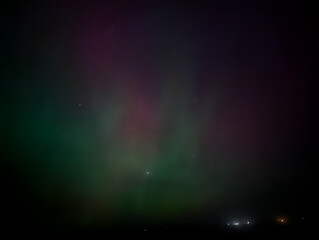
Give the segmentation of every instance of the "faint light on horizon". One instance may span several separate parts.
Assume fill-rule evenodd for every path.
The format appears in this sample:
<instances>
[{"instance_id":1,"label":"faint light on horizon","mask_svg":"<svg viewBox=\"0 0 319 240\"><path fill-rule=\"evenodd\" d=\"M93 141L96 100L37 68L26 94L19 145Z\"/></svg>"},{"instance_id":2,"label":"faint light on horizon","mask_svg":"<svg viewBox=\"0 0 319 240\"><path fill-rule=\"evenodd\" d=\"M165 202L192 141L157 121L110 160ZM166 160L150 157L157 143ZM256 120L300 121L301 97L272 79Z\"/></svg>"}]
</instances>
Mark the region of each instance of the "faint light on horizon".
<instances>
[{"instance_id":1,"label":"faint light on horizon","mask_svg":"<svg viewBox=\"0 0 319 240\"><path fill-rule=\"evenodd\" d=\"M227 225L230 226L237 226L246 225L250 225L251 223L250 219L249 221L245 220L238 220L240 221L227 222Z\"/></svg>"}]
</instances>

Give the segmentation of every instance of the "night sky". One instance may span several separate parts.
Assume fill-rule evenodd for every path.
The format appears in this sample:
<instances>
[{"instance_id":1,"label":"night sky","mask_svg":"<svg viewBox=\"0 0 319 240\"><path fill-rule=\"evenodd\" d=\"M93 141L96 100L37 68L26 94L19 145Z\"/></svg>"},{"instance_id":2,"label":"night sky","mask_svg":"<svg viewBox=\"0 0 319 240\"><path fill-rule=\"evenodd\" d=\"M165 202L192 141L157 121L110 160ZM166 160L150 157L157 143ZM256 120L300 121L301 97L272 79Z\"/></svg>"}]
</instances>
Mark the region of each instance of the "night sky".
<instances>
[{"instance_id":1,"label":"night sky","mask_svg":"<svg viewBox=\"0 0 319 240\"><path fill-rule=\"evenodd\" d=\"M1 8L0 71L2 152L1 169L1 213L7 225L37 229L77 227L75 228L135 228L147 229L151 226L206 226L222 224L232 218L274 219L281 215L290 219L308 216L311 161L319 156L312 153L318 146L318 127L314 125L318 110L314 85L318 60L318 40L314 6L292 1L159 1L29 1L4 4Z\"/></svg>"}]
</instances>

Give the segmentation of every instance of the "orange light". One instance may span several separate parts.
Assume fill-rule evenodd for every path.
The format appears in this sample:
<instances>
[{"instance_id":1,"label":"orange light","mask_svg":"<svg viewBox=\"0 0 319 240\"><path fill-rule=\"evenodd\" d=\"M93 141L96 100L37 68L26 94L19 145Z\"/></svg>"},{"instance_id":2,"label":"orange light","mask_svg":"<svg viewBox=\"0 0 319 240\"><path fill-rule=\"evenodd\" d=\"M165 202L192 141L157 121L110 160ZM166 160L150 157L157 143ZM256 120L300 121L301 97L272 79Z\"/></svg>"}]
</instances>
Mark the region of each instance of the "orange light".
<instances>
[{"instance_id":1,"label":"orange light","mask_svg":"<svg viewBox=\"0 0 319 240\"><path fill-rule=\"evenodd\" d=\"M287 219L285 218L278 218L277 221L278 222L282 224L286 224L287 223Z\"/></svg>"}]
</instances>

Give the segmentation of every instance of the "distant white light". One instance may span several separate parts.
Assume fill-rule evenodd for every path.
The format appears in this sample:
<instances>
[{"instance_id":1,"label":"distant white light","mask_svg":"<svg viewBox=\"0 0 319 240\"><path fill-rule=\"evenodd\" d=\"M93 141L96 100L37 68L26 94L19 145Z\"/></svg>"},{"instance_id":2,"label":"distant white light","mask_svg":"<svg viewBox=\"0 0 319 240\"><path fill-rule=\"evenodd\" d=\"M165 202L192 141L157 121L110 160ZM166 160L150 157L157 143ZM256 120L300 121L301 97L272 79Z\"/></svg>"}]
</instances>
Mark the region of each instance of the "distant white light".
<instances>
[{"instance_id":1,"label":"distant white light","mask_svg":"<svg viewBox=\"0 0 319 240\"><path fill-rule=\"evenodd\" d=\"M232 225L238 226L239 224L240 223L236 222Z\"/></svg>"},{"instance_id":2,"label":"distant white light","mask_svg":"<svg viewBox=\"0 0 319 240\"><path fill-rule=\"evenodd\" d=\"M231 224L227 223L228 226Z\"/></svg>"},{"instance_id":3,"label":"distant white light","mask_svg":"<svg viewBox=\"0 0 319 240\"><path fill-rule=\"evenodd\" d=\"M249 220L248 222L247 220L247 224L250 224Z\"/></svg>"},{"instance_id":4,"label":"distant white light","mask_svg":"<svg viewBox=\"0 0 319 240\"><path fill-rule=\"evenodd\" d=\"M148 171L146 171L146 175L150 175L150 172Z\"/></svg>"}]
</instances>

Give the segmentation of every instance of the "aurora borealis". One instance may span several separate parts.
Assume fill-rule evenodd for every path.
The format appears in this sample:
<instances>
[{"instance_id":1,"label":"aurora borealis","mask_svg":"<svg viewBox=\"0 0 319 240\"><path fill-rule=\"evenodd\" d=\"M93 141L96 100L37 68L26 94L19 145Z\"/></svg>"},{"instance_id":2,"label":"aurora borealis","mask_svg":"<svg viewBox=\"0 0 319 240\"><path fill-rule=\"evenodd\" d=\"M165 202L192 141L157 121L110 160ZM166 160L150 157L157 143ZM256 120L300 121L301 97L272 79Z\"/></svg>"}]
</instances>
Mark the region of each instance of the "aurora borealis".
<instances>
[{"instance_id":1,"label":"aurora borealis","mask_svg":"<svg viewBox=\"0 0 319 240\"><path fill-rule=\"evenodd\" d=\"M313 120L312 104L314 64L313 41L309 24L313 13L291 1L272 3L265 1L159 1L98 1L60 2L38 1L10 5L2 12L1 63L3 126L5 152L3 161L5 204L11 208L6 215L10 223L26 224L31 228L54 226L68 226L89 227L154 223L164 225L188 222L216 222L233 215L305 214L304 199L307 194L307 166L310 156Z\"/></svg>"}]
</instances>

